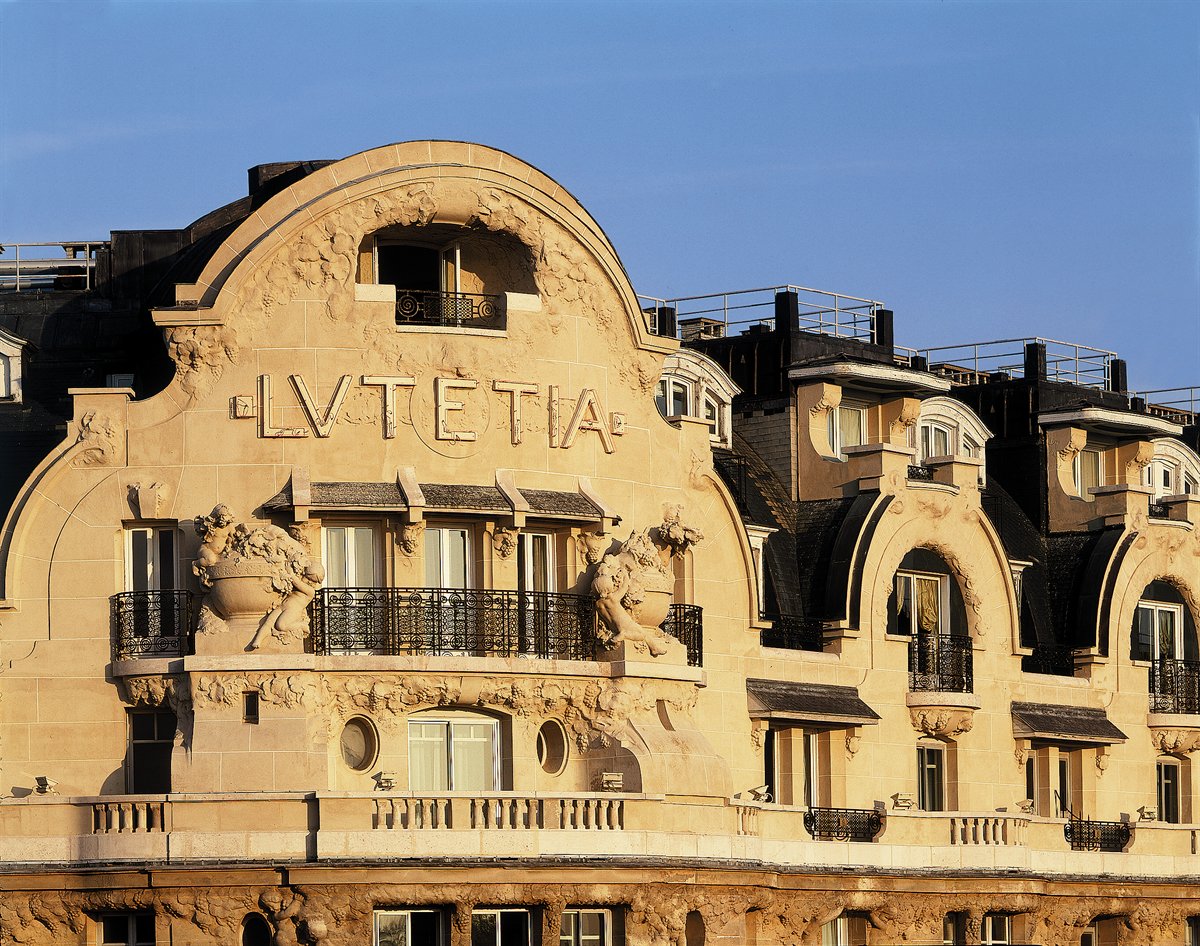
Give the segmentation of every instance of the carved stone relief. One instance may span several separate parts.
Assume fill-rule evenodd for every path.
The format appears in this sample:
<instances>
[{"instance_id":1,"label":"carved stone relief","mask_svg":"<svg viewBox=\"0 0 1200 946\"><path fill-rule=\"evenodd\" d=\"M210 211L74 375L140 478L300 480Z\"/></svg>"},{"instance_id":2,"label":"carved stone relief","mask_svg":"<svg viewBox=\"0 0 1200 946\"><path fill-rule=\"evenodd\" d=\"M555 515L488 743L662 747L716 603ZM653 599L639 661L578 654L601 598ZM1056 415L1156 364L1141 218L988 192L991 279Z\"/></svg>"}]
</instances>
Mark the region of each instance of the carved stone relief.
<instances>
[{"instance_id":1,"label":"carved stone relief","mask_svg":"<svg viewBox=\"0 0 1200 946\"><path fill-rule=\"evenodd\" d=\"M492 534L492 543L498 557L506 560L512 556L517 546L518 529L504 526L497 526Z\"/></svg>"},{"instance_id":2,"label":"carved stone relief","mask_svg":"<svg viewBox=\"0 0 1200 946\"><path fill-rule=\"evenodd\" d=\"M952 738L971 730L973 725L973 710L969 708L953 707L910 707L910 720L915 730L928 736L940 738Z\"/></svg>"},{"instance_id":3,"label":"carved stone relief","mask_svg":"<svg viewBox=\"0 0 1200 946\"><path fill-rule=\"evenodd\" d=\"M76 443L82 446L71 462L76 466L91 466L108 465L116 459L118 446L117 441L118 436L116 424L112 419L95 411L88 411L80 420L76 437Z\"/></svg>"},{"instance_id":4,"label":"carved stone relief","mask_svg":"<svg viewBox=\"0 0 1200 946\"><path fill-rule=\"evenodd\" d=\"M239 364L240 348L236 330L231 325L207 325L192 327L169 327L165 332L169 356L176 364L180 388L193 399L207 393L221 376L227 364Z\"/></svg>"}]
</instances>

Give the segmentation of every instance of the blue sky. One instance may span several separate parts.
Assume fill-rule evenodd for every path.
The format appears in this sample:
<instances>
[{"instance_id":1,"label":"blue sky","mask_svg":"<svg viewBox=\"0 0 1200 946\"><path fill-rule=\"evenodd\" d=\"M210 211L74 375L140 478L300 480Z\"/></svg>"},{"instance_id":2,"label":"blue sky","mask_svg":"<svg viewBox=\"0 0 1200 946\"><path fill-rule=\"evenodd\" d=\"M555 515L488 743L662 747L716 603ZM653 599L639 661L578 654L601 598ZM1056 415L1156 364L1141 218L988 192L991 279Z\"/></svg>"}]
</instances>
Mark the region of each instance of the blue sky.
<instances>
[{"instance_id":1,"label":"blue sky","mask_svg":"<svg viewBox=\"0 0 1200 946\"><path fill-rule=\"evenodd\" d=\"M176 228L245 193L247 167L272 161L343 157L387 142L426 137L474 140L508 150L541 168L573 192L608 231L638 291L664 297L792 283L880 299L896 311L898 343L921 346L1036 334L1115 350L1128 360L1131 386L1141 389L1200 384L1200 3L1138 3L376 2L137 2L0 0L0 242L96 238L118 228Z\"/></svg>"}]
</instances>

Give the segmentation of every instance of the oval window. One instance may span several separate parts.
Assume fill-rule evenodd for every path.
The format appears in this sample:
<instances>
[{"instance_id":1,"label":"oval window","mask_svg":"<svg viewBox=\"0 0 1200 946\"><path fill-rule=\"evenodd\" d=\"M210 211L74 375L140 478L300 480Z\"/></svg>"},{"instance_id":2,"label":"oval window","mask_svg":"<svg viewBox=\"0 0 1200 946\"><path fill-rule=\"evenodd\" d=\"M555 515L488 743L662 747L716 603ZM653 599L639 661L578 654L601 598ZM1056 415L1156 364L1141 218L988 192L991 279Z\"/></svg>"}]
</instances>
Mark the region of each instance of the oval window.
<instances>
[{"instance_id":1,"label":"oval window","mask_svg":"<svg viewBox=\"0 0 1200 946\"><path fill-rule=\"evenodd\" d=\"M378 742L374 727L370 721L363 717L353 717L346 722L343 728L340 741L341 755L346 765L356 771L365 771L372 766L377 756Z\"/></svg>"},{"instance_id":2,"label":"oval window","mask_svg":"<svg viewBox=\"0 0 1200 946\"><path fill-rule=\"evenodd\" d=\"M552 775L560 774L565 767L568 753L568 744L566 732L561 724L553 719L544 723L539 730L537 736L537 750L538 760L543 770Z\"/></svg>"}]
</instances>

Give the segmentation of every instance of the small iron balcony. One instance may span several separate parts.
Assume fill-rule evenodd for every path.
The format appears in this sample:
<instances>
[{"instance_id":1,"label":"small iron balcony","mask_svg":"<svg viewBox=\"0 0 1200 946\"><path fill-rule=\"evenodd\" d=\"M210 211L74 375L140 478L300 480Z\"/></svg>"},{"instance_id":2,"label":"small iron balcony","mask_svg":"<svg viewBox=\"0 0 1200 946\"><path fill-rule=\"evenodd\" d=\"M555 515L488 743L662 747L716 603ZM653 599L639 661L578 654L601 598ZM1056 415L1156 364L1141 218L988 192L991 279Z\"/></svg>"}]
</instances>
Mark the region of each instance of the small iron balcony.
<instances>
[{"instance_id":1,"label":"small iron balcony","mask_svg":"<svg viewBox=\"0 0 1200 946\"><path fill-rule=\"evenodd\" d=\"M1150 711L1156 713L1183 714L1200 714L1200 661L1185 660L1173 658L1160 658L1152 663L1149 673Z\"/></svg>"},{"instance_id":2,"label":"small iron balcony","mask_svg":"<svg viewBox=\"0 0 1200 946\"><path fill-rule=\"evenodd\" d=\"M914 692L942 692L973 693L973 651L970 637L963 635L933 634L920 634L909 643L909 689Z\"/></svg>"},{"instance_id":3,"label":"small iron balcony","mask_svg":"<svg viewBox=\"0 0 1200 946\"><path fill-rule=\"evenodd\" d=\"M500 296L454 292L437 292L397 288L396 323L400 325L427 325L445 327L500 329L505 328L505 318Z\"/></svg>"},{"instance_id":4,"label":"small iron balcony","mask_svg":"<svg viewBox=\"0 0 1200 946\"><path fill-rule=\"evenodd\" d=\"M1122 852L1128 844L1133 834L1129 823L1085 820L1072 818L1064 826L1064 836L1074 851Z\"/></svg>"},{"instance_id":5,"label":"small iron balcony","mask_svg":"<svg viewBox=\"0 0 1200 946\"><path fill-rule=\"evenodd\" d=\"M113 661L149 657L172 657L185 656L191 652L192 636L192 595L190 591L176 589L119 593L110 598L110 608L113 637Z\"/></svg>"},{"instance_id":6,"label":"small iron balcony","mask_svg":"<svg viewBox=\"0 0 1200 946\"><path fill-rule=\"evenodd\" d=\"M875 809L864 809L821 808L815 807L805 812L803 822L805 830L816 840L860 841L871 842L882 828L882 815Z\"/></svg>"},{"instance_id":7,"label":"small iron balcony","mask_svg":"<svg viewBox=\"0 0 1200 946\"><path fill-rule=\"evenodd\" d=\"M662 626L664 632L686 646L688 666L697 667L702 666L703 653L702 608L696 605L684 604L671 604L667 617Z\"/></svg>"}]
</instances>

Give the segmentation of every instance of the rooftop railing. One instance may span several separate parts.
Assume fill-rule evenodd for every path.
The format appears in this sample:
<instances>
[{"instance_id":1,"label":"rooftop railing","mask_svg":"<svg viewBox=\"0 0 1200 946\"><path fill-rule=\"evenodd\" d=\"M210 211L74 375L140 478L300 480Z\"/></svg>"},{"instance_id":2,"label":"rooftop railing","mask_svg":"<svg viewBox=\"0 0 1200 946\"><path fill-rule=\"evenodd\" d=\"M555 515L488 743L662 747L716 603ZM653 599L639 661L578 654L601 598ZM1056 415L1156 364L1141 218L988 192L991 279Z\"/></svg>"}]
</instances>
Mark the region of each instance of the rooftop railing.
<instances>
[{"instance_id":1,"label":"rooftop railing","mask_svg":"<svg viewBox=\"0 0 1200 946\"><path fill-rule=\"evenodd\" d=\"M0 291L61 290L88 290L95 285L96 256L98 251L109 246L108 241L78 241L58 243L9 243L0 245Z\"/></svg>"},{"instance_id":2,"label":"rooftop railing","mask_svg":"<svg viewBox=\"0 0 1200 946\"><path fill-rule=\"evenodd\" d=\"M799 305L799 329L837 337L872 341L875 336L875 318L885 305L879 301L788 284L784 285L684 297L662 298L638 294L643 310L652 315L664 312L671 312L671 318L651 318L651 330L659 334L676 335L678 323L700 320L698 331L701 337L722 337L748 330L755 326L775 328L775 298L778 293L795 292Z\"/></svg>"},{"instance_id":3,"label":"rooftop railing","mask_svg":"<svg viewBox=\"0 0 1200 946\"><path fill-rule=\"evenodd\" d=\"M928 361L929 371L946 376L952 383L963 385L982 383L999 375L1014 378L1026 377L1027 368L1027 346L1035 344L1045 346L1045 380L1070 383L1104 390L1109 388L1109 362L1117 358L1117 353L1077 343L1039 337L1006 339L918 349L917 354Z\"/></svg>"},{"instance_id":4,"label":"rooftop railing","mask_svg":"<svg viewBox=\"0 0 1200 946\"><path fill-rule=\"evenodd\" d=\"M1145 409L1150 415L1158 416L1184 426L1192 426L1200 422L1200 386L1192 386L1134 392L1131 396L1138 398L1145 402Z\"/></svg>"}]
</instances>

